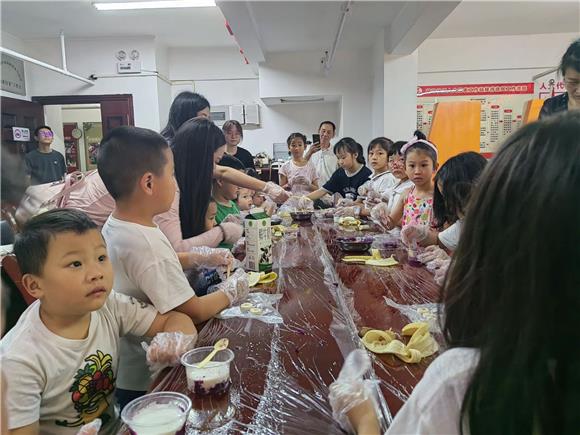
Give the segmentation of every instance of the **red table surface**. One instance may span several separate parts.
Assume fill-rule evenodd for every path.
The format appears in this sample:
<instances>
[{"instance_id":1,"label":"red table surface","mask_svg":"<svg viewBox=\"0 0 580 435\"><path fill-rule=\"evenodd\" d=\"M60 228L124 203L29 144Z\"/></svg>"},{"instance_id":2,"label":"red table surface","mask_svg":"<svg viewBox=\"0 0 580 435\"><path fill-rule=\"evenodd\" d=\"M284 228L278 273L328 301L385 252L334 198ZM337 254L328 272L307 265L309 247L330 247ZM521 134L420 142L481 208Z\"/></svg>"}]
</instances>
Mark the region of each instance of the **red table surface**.
<instances>
[{"instance_id":1,"label":"red table surface","mask_svg":"<svg viewBox=\"0 0 580 435\"><path fill-rule=\"evenodd\" d=\"M408 266L404 249L382 250L383 256L394 255L401 265L385 268L341 263L342 254L334 241L344 232L330 221L302 224L295 237L287 237L274 246L274 269L280 276L267 292L284 294L277 307L284 320L284 324L272 325L258 320L238 318L224 320L212 319L200 330L197 346L210 346L221 337L227 337L236 356L231 368L232 388L231 399L237 410L235 420L212 433L247 433L321 434L344 433L333 419L328 399L328 386L338 375L346 357L352 350L363 347L357 332L363 326L398 331L410 321L397 309L386 304L385 296L399 304L421 304L437 302L438 288L428 270ZM395 415L420 379L433 357L418 364L406 364L392 356L372 354L374 371L369 376L379 381L381 392L381 416L384 426ZM188 393L184 369L179 367L171 370L156 385L153 391L173 391Z\"/></svg>"}]
</instances>

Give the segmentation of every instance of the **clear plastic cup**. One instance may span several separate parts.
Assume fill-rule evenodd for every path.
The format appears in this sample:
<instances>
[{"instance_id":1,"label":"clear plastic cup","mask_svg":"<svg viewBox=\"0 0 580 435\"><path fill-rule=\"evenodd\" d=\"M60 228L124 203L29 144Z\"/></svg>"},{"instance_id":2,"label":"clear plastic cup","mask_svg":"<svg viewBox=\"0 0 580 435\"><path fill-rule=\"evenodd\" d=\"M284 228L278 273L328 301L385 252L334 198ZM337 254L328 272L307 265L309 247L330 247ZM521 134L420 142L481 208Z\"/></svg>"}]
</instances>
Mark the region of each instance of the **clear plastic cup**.
<instances>
[{"instance_id":1,"label":"clear plastic cup","mask_svg":"<svg viewBox=\"0 0 580 435\"><path fill-rule=\"evenodd\" d=\"M231 385L230 372L230 365L234 358L234 353L228 349L219 351L207 365L200 369L196 366L212 351L214 347L200 347L192 350L183 355L181 359L182 364L185 368L189 393L192 403L192 410L188 418L188 428L204 430L221 427L232 419L236 410L230 399L230 389Z\"/></svg>"},{"instance_id":2,"label":"clear plastic cup","mask_svg":"<svg viewBox=\"0 0 580 435\"><path fill-rule=\"evenodd\" d=\"M157 392L140 397L130 402L123 410L121 414L122 419L132 432L141 435L174 435L182 429L192 406L191 400L186 396L182 394L174 392Z\"/></svg>"},{"instance_id":3,"label":"clear plastic cup","mask_svg":"<svg viewBox=\"0 0 580 435\"><path fill-rule=\"evenodd\" d=\"M231 383L230 378L230 364L234 357L234 353L229 349L225 349L218 352L209 363L202 368L196 366L208 355L213 351L213 347L200 347L192 350L184 354L181 359L182 365L184 365L186 372L188 389L192 392L194 396L219 396L225 394L229 389Z\"/></svg>"}]
</instances>

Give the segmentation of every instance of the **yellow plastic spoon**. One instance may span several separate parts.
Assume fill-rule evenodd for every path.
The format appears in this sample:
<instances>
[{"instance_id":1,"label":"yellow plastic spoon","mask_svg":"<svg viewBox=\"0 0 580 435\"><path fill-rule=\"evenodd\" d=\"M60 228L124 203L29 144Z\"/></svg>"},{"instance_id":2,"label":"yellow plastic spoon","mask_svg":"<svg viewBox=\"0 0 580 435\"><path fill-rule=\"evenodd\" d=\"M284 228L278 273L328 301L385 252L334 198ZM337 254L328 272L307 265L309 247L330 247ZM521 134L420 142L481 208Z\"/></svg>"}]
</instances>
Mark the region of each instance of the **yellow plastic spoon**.
<instances>
[{"instance_id":1,"label":"yellow plastic spoon","mask_svg":"<svg viewBox=\"0 0 580 435\"><path fill-rule=\"evenodd\" d=\"M224 350L228 347L230 341L226 338L222 338L215 343L213 351L203 360L199 363L198 363L196 367L200 369L206 366L219 351Z\"/></svg>"}]
</instances>

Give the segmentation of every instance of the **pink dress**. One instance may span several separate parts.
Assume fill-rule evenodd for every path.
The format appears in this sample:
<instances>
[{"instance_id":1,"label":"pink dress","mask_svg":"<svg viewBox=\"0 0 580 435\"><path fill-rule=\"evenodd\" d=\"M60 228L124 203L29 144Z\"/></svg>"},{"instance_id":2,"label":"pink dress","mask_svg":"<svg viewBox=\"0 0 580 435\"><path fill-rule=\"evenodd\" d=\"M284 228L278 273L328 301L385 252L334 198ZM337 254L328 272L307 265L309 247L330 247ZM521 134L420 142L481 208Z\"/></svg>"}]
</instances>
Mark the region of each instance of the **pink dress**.
<instances>
[{"instance_id":1,"label":"pink dress","mask_svg":"<svg viewBox=\"0 0 580 435\"><path fill-rule=\"evenodd\" d=\"M418 198L415 195L415 186L409 192L403 208L403 213L401 225L403 228L411 224L418 225L431 225L432 217L433 201L432 197L428 199Z\"/></svg>"}]
</instances>

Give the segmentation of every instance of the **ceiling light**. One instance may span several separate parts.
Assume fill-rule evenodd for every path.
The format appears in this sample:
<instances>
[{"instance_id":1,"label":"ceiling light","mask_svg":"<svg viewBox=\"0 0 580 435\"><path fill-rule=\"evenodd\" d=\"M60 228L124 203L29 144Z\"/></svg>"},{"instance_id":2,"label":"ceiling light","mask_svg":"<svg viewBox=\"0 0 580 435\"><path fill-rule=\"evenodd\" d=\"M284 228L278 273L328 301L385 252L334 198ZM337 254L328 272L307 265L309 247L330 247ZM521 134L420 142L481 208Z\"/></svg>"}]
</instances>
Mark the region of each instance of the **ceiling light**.
<instances>
[{"instance_id":1,"label":"ceiling light","mask_svg":"<svg viewBox=\"0 0 580 435\"><path fill-rule=\"evenodd\" d=\"M133 2L129 1L104 3L103 2L93 3L93 6L98 10L125 10L148 9L182 8L203 7L210 7L215 6L215 0L166 0L162 1L137 1Z\"/></svg>"}]
</instances>

